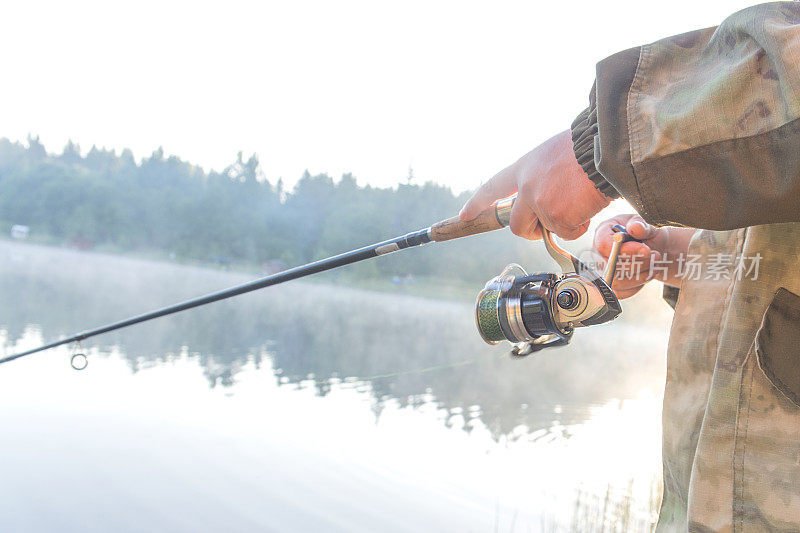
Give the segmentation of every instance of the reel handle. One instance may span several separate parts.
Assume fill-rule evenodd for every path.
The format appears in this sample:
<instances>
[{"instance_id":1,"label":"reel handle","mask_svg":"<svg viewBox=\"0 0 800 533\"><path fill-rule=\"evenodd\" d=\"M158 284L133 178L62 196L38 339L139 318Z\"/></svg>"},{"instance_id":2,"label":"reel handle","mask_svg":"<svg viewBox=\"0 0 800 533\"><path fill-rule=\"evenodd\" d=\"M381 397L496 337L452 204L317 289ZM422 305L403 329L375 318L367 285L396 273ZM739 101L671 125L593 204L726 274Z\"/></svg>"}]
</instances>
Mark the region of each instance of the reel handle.
<instances>
[{"instance_id":1,"label":"reel handle","mask_svg":"<svg viewBox=\"0 0 800 533\"><path fill-rule=\"evenodd\" d=\"M516 195L498 201L492 206L482 212L473 220L463 221L457 216L438 222L429 228L429 235L433 241L440 242L483 233L507 227L510 221L511 209L516 198Z\"/></svg>"},{"instance_id":2,"label":"reel handle","mask_svg":"<svg viewBox=\"0 0 800 533\"><path fill-rule=\"evenodd\" d=\"M622 244L632 241L643 242L640 240L635 238L628 233L626 228L618 223L611 228L614 233L612 247L603 277L604 281L611 287L616 272L616 268L619 254Z\"/></svg>"}]
</instances>

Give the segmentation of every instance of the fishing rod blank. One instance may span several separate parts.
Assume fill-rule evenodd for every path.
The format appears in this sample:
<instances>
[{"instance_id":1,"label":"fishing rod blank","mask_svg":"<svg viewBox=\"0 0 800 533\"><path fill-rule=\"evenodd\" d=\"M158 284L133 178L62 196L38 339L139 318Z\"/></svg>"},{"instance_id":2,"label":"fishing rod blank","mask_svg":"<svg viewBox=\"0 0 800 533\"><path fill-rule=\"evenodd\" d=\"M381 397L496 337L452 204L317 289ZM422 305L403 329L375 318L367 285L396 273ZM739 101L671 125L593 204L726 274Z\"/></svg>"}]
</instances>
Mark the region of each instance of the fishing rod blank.
<instances>
[{"instance_id":1,"label":"fishing rod blank","mask_svg":"<svg viewBox=\"0 0 800 533\"><path fill-rule=\"evenodd\" d=\"M89 330L25 351L1 358L0 364L55 347L80 341L102 334L165 316L278 284L405 249L423 245L432 242L441 242L501 229L509 224L511 210L515 197L511 197L500 201L470 221L463 221L457 216L437 223L425 229L293 268L226 289Z\"/></svg>"}]
</instances>

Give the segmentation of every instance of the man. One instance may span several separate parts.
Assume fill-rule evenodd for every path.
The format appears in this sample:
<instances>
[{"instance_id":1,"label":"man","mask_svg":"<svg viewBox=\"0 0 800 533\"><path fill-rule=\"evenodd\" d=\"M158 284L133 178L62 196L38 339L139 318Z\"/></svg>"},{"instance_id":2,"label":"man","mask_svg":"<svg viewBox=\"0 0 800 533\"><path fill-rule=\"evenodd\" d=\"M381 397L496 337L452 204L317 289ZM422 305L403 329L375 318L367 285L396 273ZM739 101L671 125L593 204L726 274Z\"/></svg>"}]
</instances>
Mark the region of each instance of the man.
<instances>
[{"instance_id":1,"label":"man","mask_svg":"<svg viewBox=\"0 0 800 533\"><path fill-rule=\"evenodd\" d=\"M649 225L699 227L687 249L707 269L697 278L683 276L669 344L663 415L664 493L658 531L800 531L800 223L800 3L778 2L751 7L729 17L719 27L691 32L618 53L599 63L589 106L571 126L487 181L463 207L461 217L468 220L496 200L519 191L510 222L513 233L533 240L540 237L540 224L568 240L586 232L590 218L620 195L630 202ZM663 234L642 223L639 229L651 249L680 249L678 245L664 247ZM757 274L733 267L759 258ZM731 267L727 272L711 269L721 261ZM596 238L601 251L605 243L602 229ZM627 286L625 297L635 292L636 286Z\"/></svg>"}]
</instances>

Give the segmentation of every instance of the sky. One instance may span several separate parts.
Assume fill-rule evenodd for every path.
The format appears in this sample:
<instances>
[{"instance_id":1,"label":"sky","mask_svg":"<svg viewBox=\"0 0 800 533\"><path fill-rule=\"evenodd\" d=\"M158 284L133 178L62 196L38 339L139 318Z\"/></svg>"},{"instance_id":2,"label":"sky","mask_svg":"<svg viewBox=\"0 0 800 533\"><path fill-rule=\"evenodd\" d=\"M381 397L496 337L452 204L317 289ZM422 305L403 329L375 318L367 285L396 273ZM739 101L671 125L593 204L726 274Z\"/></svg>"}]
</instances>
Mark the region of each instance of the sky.
<instances>
[{"instance_id":1,"label":"sky","mask_svg":"<svg viewBox=\"0 0 800 533\"><path fill-rule=\"evenodd\" d=\"M116 149L131 148L138 160L159 148L208 169L221 169L235 160L237 151L259 155L266 178L292 184L304 173L354 174L360 185L393 186L413 172L417 183L432 180L461 191L473 188L553 134L565 129L587 104L596 62L620 50L690 30L716 25L731 13L756 2L732 1L609 2L431 1L273 1L179 2L17 1L4 7L0 27L0 43L5 51L3 82L0 86L0 137L21 140L37 134L50 152L59 152L69 139L79 143L84 153L93 145Z\"/></svg>"}]
</instances>

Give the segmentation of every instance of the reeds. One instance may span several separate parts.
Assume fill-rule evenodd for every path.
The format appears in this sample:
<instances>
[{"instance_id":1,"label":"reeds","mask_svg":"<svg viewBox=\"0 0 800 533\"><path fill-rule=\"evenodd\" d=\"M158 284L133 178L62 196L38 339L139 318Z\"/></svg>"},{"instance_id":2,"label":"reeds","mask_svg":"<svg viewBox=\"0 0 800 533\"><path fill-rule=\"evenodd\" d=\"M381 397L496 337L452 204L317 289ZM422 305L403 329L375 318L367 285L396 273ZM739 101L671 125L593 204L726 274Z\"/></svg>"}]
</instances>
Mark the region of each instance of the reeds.
<instances>
[{"instance_id":1,"label":"reeds","mask_svg":"<svg viewBox=\"0 0 800 533\"><path fill-rule=\"evenodd\" d=\"M540 532L548 533L650 533L655 530L661 501L662 481L658 475L651 480L648 497L644 498L634 494L634 479L629 479L627 484L621 487L608 484L604 492L588 490L582 487L576 490L576 495L570 518L565 521L551 513L543 513L540 517Z\"/></svg>"}]
</instances>

